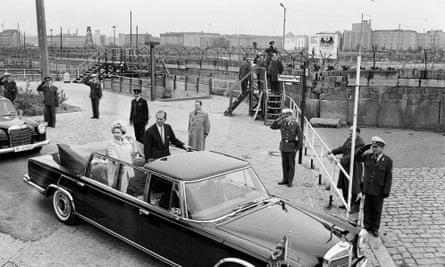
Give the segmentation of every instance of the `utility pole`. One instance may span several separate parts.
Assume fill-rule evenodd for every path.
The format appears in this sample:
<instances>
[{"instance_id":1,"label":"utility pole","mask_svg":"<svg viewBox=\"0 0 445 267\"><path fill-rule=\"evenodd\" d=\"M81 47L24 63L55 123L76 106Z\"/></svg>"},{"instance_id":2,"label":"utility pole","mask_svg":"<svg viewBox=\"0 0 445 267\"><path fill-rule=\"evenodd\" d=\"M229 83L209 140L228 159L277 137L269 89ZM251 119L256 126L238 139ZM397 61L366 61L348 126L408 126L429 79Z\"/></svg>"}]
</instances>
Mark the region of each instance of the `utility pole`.
<instances>
[{"instance_id":1,"label":"utility pole","mask_svg":"<svg viewBox=\"0 0 445 267\"><path fill-rule=\"evenodd\" d=\"M116 26L114 25L112 26L113 30L113 34L114 42L114 47L116 47Z\"/></svg>"},{"instance_id":2,"label":"utility pole","mask_svg":"<svg viewBox=\"0 0 445 267\"><path fill-rule=\"evenodd\" d=\"M306 82L307 72L307 59L304 59L303 66L302 89L302 93L300 105L301 110L300 125L302 130L304 131L304 125L306 98L307 86ZM303 152L303 147L301 147L299 151L299 156L298 163L301 164L302 164Z\"/></svg>"},{"instance_id":3,"label":"utility pole","mask_svg":"<svg viewBox=\"0 0 445 267\"><path fill-rule=\"evenodd\" d=\"M63 44L62 40L63 42L62 37L63 39L62 34L62 27L60 27L60 57L62 57L63 51Z\"/></svg>"},{"instance_id":4,"label":"utility pole","mask_svg":"<svg viewBox=\"0 0 445 267\"><path fill-rule=\"evenodd\" d=\"M130 11L130 48L132 48L132 11Z\"/></svg>"},{"instance_id":5,"label":"utility pole","mask_svg":"<svg viewBox=\"0 0 445 267\"><path fill-rule=\"evenodd\" d=\"M427 77L427 51L425 47L424 50L424 73L423 78L426 79Z\"/></svg>"},{"instance_id":6,"label":"utility pole","mask_svg":"<svg viewBox=\"0 0 445 267\"><path fill-rule=\"evenodd\" d=\"M41 79L42 81L45 77L49 76L49 69L48 56L47 41L46 24L44 4L44 0L36 0L36 8L37 26L38 38L39 42L40 54L41 62L40 60L41 70Z\"/></svg>"},{"instance_id":7,"label":"utility pole","mask_svg":"<svg viewBox=\"0 0 445 267\"><path fill-rule=\"evenodd\" d=\"M136 45L136 52L138 49L138 25L136 25L136 42L135 40L136 44L135 47Z\"/></svg>"},{"instance_id":8,"label":"utility pole","mask_svg":"<svg viewBox=\"0 0 445 267\"><path fill-rule=\"evenodd\" d=\"M284 51L285 45L285 32L286 16L286 8L283 3L280 3L280 5L283 9L284 14L283 15L283 26L282 43L282 48Z\"/></svg>"}]
</instances>

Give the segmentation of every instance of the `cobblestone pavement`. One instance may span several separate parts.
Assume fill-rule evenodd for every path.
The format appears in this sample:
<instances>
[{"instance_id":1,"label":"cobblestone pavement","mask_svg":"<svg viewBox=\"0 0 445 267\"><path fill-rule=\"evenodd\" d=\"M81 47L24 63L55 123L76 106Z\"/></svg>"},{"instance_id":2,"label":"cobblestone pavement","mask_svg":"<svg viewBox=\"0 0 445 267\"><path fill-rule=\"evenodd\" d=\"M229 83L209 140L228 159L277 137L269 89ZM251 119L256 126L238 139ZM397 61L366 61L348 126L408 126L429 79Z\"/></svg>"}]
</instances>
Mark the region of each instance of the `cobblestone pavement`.
<instances>
[{"instance_id":1,"label":"cobblestone pavement","mask_svg":"<svg viewBox=\"0 0 445 267\"><path fill-rule=\"evenodd\" d=\"M421 264L431 259L427 257L433 255L434 262L443 259L445 241L445 223L443 211L444 198L439 195L444 189L444 169L424 168L426 169L395 169L393 190L390 198L386 201L382 224L382 238L393 258L401 267L407 264ZM281 175L281 158L270 152L278 151L279 131L271 130L260 121L253 121L247 114L247 105L240 105L231 118L222 115L228 104L228 99L221 97L214 97L203 101L203 109L209 112L212 127L206 146L207 150L215 150L242 157L251 163L271 193L280 195L292 201L345 218L345 212L336 208L328 209L327 205L331 192L318 185L318 172L309 169L309 158L303 158L303 165L297 165L294 187L290 188L276 185ZM57 114L57 129L48 128L48 138L54 143L83 144L111 139L110 123L118 118L128 122L130 100L129 96L105 92L100 104L101 120L90 120L91 110L87 87L80 85L58 84L67 93L68 103L81 107L82 112ZM193 100L165 102L154 101L149 103L151 119L150 124L154 122L153 118L156 111L162 109L168 111L168 121L173 127L178 138L187 141L187 128L188 112L193 109ZM328 140L335 140L334 144L341 143L346 135L347 129L334 129L324 138ZM370 266L387 266L391 263L379 263L373 254L369 252ZM370 239L371 246L379 246L379 241ZM407 141L405 146L399 145L405 150L409 148L412 141ZM438 140L442 136L434 135L430 139ZM339 204L339 200L334 200L335 205ZM428 242L433 242L434 248ZM406 158L413 158L411 154ZM433 227L429 227L429 221Z\"/></svg>"},{"instance_id":2,"label":"cobblestone pavement","mask_svg":"<svg viewBox=\"0 0 445 267\"><path fill-rule=\"evenodd\" d=\"M395 262L399 266L445 266L445 213L444 209L445 203L445 168L402 168L394 170L392 190L391 196L385 201L382 222L383 230L382 240Z\"/></svg>"}]
</instances>

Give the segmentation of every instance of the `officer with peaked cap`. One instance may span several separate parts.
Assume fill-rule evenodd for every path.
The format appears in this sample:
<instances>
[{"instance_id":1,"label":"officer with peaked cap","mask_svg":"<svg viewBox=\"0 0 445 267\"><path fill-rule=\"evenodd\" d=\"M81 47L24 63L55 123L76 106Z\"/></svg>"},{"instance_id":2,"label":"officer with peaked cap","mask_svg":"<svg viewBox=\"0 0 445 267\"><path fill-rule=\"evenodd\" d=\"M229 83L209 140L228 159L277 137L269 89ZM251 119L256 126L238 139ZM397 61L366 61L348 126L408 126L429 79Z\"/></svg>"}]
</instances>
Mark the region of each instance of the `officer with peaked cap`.
<instances>
[{"instance_id":1,"label":"officer with peaked cap","mask_svg":"<svg viewBox=\"0 0 445 267\"><path fill-rule=\"evenodd\" d=\"M45 77L41 84L37 88L38 94L43 94L44 110L44 120L48 123L48 127L55 128L56 122L56 108L59 103L58 92L58 88L53 85L52 77Z\"/></svg>"},{"instance_id":2,"label":"officer with peaked cap","mask_svg":"<svg viewBox=\"0 0 445 267\"><path fill-rule=\"evenodd\" d=\"M11 73L5 72L3 76L3 77L0 78L0 86L3 86L4 88L3 96L7 98L12 102L14 103L14 101L17 95L18 91L17 85L16 85L15 81L11 79L10 74Z\"/></svg>"},{"instance_id":3,"label":"officer with peaked cap","mask_svg":"<svg viewBox=\"0 0 445 267\"><path fill-rule=\"evenodd\" d=\"M143 143L144 132L149 119L149 110L147 101L143 97L142 99L141 90L137 88L133 90L135 98L131 102L131 106L129 122L134 128L135 137L137 141Z\"/></svg>"},{"instance_id":4,"label":"officer with peaked cap","mask_svg":"<svg viewBox=\"0 0 445 267\"><path fill-rule=\"evenodd\" d=\"M83 82L90 87L90 95L92 106L92 111L93 115L90 119L99 119L99 103L102 96L102 86L96 74L92 74Z\"/></svg>"},{"instance_id":5,"label":"officer with peaked cap","mask_svg":"<svg viewBox=\"0 0 445 267\"><path fill-rule=\"evenodd\" d=\"M376 237L378 237L384 198L388 197L390 192L392 180L392 169L393 163L392 159L383 153L386 143L380 136L373 136L370 144L366 145L359 150L357 157L359 161L364 162L365 168L362 191L365 197L364 204L364 225L365 229ZM367 150L372 147L372 152L364 153Z\"/></svg>"},{"instance_id":6,"label":"officer with peaked cap","mask_svg":"<svg viewBox=\"0 0 445 267\"><path fill-rule=\"evenodd\" d=\"M295 164L296 152L301 148L303 140L303 134L301 128L294 115L292 109L284 108L281 113L282 115L274 121L270 127L272 129L280 129L281 133L280 149L282 160L282 180L278 184L280 185L287 184L288 187L292 187L292 184L295 172Z\"/></svg>"}]
</instances>

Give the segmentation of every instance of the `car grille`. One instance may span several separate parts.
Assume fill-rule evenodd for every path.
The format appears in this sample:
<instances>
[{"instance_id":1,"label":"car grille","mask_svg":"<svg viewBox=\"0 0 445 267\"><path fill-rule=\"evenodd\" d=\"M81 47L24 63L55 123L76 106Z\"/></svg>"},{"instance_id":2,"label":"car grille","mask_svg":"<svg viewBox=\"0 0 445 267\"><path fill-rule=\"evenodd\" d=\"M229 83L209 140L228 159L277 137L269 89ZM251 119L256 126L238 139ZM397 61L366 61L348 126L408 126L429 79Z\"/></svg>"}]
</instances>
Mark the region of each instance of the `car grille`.
<instances>
[{"instance_id":1,"label":"car grille","mask_svg":"<svg viewBox=\"0 0 445 267\"><path fill-rule=\"evenodd\" d=\"M29 144L31 143L32 131L27 127L25 128L15 129L9 130L9 135L10 143L11 147L12 147Z\"/></svg>"},{"instance_id":2,"label":"car grille","mask_svg":"<svg viewBox=\"0 0 445 267\"><path fill-rule=\"evenodd\" d=\"M332 260L329 265L329 267L348 267L349 265L349 256L346 256L344 257Z\"/></svg>"}]
</instances>

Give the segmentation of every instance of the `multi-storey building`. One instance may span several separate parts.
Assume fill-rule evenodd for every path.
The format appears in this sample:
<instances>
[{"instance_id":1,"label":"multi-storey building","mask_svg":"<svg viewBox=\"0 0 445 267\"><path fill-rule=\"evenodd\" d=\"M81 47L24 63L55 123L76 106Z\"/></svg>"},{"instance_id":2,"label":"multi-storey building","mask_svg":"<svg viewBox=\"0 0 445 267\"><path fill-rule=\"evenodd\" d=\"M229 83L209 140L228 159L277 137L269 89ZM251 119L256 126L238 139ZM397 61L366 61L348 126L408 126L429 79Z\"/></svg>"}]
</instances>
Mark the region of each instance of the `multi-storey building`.
<instances>
[{"instance_id":1,"label":"multi-storey building","mask_svg":"<svg viewBox=\"0 0 445 267\"><path fill-rule=\"evenodd\" d=\"M417 48L422 49L434 49L432 50L441 49L445 49L445 33L441 30L432 30L425 33L418 33L417 36Z\"/></svg>"},{"instance_id":2,"label":"multi-storey building","mask_svg":"<svg viewBox=\"0 0 445 267\"><path fill-rule=\"evenodd\" d=\"M417 48L417 32L412 30L405 30L398 29L394 30L376 30L372 32L372 44L377 46L377 49L390 50L408 50L413 49L413 50Z\"/></svg>"},{"instance_id":3,"label":"multi-storey building","mask_svg":"<svg viewBox=\"0 0 445 267\"><path fill-rule=\"evenodd\" d=\"M0 48L2 47L6 48L19 47L22 45L23 41L23 37L19 31L15 29L7 29L0 33Z\"/></svg>"},{"instance_id":4,"label":"multi-storey building","mask_svg":"<svg viewBox=\"0 0 445 267\"><path fill-rule=\"evenodd\" d=\"M361 42L362 49L367 50L371 49L371 32L372 34L371 21L369 20L365 20L361 23L356 23L352 24L352 30L345 30L343 34L342 43L342 50L346 51L351 50L358 50L360 42ZM361 35L361 40L359 39Z\"/></svg>"},{"instance_id":5,"label":"multi-storey building","mask_svg":"<svg viewBox=\"0 0 445 267\"><path fill-rule=\"evenodd\" d=\"M293 35L292 33L288 33L285 37L285 44L284 49L287 50L306 50L308 49L309 41L309 36L305 35Z\"/></svg>"},{"instance_id":6,"label":"multi-storey building","mask_svg":"<svg viewBox=\"0 0 445 267\"><path fill-rule=\"evenodd\" d=\"M147 33L143 34L124 34L120 33L118 36L117 45L125 47L133 47L133 48L146 46L146 43L150 42L151 40L152 35Z\"/></svg>"}]
</instances>

